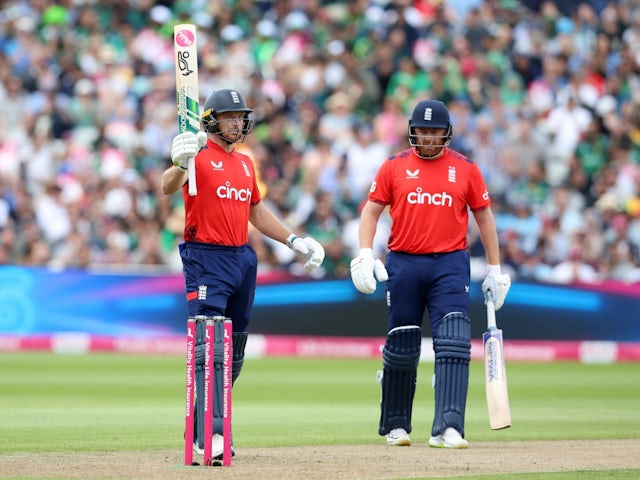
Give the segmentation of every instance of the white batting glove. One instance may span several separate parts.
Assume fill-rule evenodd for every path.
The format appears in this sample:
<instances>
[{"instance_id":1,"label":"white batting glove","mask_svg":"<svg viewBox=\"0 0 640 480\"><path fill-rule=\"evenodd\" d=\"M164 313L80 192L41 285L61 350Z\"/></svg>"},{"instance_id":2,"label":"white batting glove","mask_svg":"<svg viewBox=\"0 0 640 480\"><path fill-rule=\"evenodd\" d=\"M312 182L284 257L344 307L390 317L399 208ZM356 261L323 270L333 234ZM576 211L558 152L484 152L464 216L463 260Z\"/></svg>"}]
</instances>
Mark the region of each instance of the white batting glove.
<instances>
[{"instance_id":1,"label":"white batting glove","mask_svg":"<svg viewBox=\"0 0 640 480\"><path fill-rule=\"evenodd\" d=\"M195 134L192 132L184 132L175 136L172 141L171 156L173 165L186 172L188 164L189 159L194 157L201 148L206 144L207 136L205 132L200 131Z\"/></svg>"},{"instance_id":2,"label":"white batting glove","mask_svg":"<svg viewBox=\"0 0 640 480\"><path fill-rule=\"evenodd\" d=\"M308 272L312 272L318 268L322 263L325 257L325 253L324 249L320 243L310 237L305 237L303 240L308 249L309 253L305 258L306 260L304 267Z\"/></svg>"},{"instance_id":3,"label":"white batting glove","mask_svg":"<svg viewBox=\"0 0 640 480\"><path fill-rule=\"evenodd\" d=\"M482 284L482 291L486 295L489 290L492 294L494 301L495 310L499 310L502 306L504 302L511 285L510 275L506 274L502 274L500 265L488 265L487 268L488 274Z\"/></svg>"},{"instance_id":4,"label":"white batting glove","mask_svg":"<svg viewBox=\"0 0 640 480\"><path fill-rule=\"evenodd\" d=\"M376 280L380 282L384 282L388 280L388 274L384 265L380 259L374 259L372 249L368 248L361 248L358 256L352 260L350 265L352 281L357 290L368 295L376 291Z\"/></svg>"},{"instance_id":5,"label":"white batting glove","mask_svg":"<svg viewBox=\"0 0 640 480\"><path fill-rule=\"evenodd\" d=\"M325 257L325 251L321 244L310 237L300 238L293 234L292 234L287 238L286 245L290 248L299 256L306 260L304 267L308 272L312 272L318 268L322 263Z\"/></svg>"}]
</instances>

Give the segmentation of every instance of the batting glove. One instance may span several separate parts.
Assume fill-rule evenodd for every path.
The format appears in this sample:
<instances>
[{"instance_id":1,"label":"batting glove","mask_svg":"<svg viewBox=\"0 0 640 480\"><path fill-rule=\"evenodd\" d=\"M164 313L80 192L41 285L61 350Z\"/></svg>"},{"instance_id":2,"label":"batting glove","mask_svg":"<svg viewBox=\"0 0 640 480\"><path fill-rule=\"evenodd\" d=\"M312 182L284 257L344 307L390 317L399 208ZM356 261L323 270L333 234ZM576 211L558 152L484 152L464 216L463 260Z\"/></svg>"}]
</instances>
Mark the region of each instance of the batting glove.
<instances>
[{"instance_id":1,"label":"batting glove","mask_svg":"<svg viewBox=\"0 0 640 480\"><path fill-rule=\"evenodd\" d=\"M318 268L322 263L325 257L325 253L324 249L320 243L310 237L300 238L293 234L292 234L287 238L286 245L290 248L299 256L305 259L305 263L304 267L308 272L312 272Z\"/></svg>"},{"instance_id":2,"label":"batting glove","mask_svg":"<svg viewBox=\"0 0 640 480\"><path fill-rule=\"evenodd\" d=\"M488 265L487 268L488 274L482 284L482 290L486 298L486 295L489 290L492 294L494 301L495 310L499 310L502 306L504 302L511 285L510 275L506 274L502 274L500 265Z\"/></svg>"},{"instance_id":3,"label":"batting glove","mask_svg":"<svg viewBox=\"0 0 640 480\"><path fill-rule=\"evenodd\" d=\"M380 282L384 282L388 280L388 274L384 265L380 259L374 259L372 249L368 248L362 248L359 255L351 261L350 266L352 282L358 291L367 294L372 294L376 289L376 280Z\"/></svg>"},{"instance_id":4,"label":"batting glove","mask_svg":"<svg viewBox=\"0 0 640 480\"><path fill-rule=\"evenodd\" d=\"M173 165L186 172L188 164L189 159L194 157L201 148L206 144L207 136L205 132L200 131L195 134L192 132L184 132L175 136L172 141L171 156Z\"/></svg>"}]
</instances>

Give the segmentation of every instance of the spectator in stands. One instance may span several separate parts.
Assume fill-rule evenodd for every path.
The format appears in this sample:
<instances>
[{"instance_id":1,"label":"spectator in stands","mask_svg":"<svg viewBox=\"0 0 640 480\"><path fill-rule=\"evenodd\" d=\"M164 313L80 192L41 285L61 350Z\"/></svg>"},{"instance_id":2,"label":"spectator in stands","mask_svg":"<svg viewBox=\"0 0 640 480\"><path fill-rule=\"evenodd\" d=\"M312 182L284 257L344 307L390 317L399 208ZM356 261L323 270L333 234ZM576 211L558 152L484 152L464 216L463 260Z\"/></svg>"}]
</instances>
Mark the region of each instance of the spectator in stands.
<instances>
[{"instance_id":1,"label":"spectator in stands","mask_svg":"<svg viewBox=\"0 0 640 480\"><path fill-rule=\"evenodd\" d=\"M421 98L438 97L449 103L454 129L454 148L466 153L482 148L474 158L493 168L492 194L509 211L523 192L539 221L552 226L532 235L533 251L512 252L517 261L554 267L568 258L572 234L562 232L558 187L581 207L571 209L572 222L586 225L583 235L594 240L586 259L602 278L632 278L630 264L636 264L640 238L637 215L627 211L627 204L639 196L637 167L640 157L640 89L636 78L640 59L640 13L627 2L467 2L431 4L352 2L340 10L322 2L240 2L234 10L199 9L195 4L165 2L148 12L134 2L92 5L65 2L56 17L47 2L4 1L0 48L0 259L2 263L79 266L123 262L130 268L149 263L162 268L180 268L166 249L171 240L165 227L180 200L165 199L157 186L172 137L176 134L172 25L178 21L194 21L202 34L200 81L207 93L228 76L241 79L256 110L258 146L252 145L267 193L264 200L276 206L279 215L301 229L313 213L319 192L330 192L338 230L348 233L358 207L358 194L351 193L366 175L361 169L346 170L344 154L355 144L353 125L373 126L371 142L393 150L405 143L406 113ZM627 238L612 243L600 241L616 212L628 216ZM290 261L274 245L267 245L264 264L287 270ZM78 244L84 260L73 263L66 252ZM334 243L337 259L351 248L346 240ZM125 186L123 174L134 170L140 180ZM49 249L38 246L35 238L43 238ZM41 212L53 210L59 221ZM328 155L325 163L311 158Z\"/></svg>"}]
</instances>

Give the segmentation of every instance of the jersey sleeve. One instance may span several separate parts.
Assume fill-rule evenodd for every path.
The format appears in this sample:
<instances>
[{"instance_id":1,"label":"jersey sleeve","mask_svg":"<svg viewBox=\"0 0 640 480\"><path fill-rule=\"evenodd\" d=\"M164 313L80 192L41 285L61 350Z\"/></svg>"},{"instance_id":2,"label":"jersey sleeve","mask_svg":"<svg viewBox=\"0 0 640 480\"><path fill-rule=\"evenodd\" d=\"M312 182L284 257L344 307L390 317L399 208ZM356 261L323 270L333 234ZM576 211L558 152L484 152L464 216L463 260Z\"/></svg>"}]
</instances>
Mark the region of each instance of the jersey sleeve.
<instances>
[{"instance_id":1,"label":"jersey sleeve","mask_svg":"<svg viewBox=\"0 0 640 480\"><path fill-rule=\"evenodd\" d=\"M261 202L261 197L260 188L258 184L258 179L256 173L255 165L251 159L247 157L252 173L252 180L251 201L251 205L255 205Z\"/></svg>"},{"instance_id":2,"label":"jersey sleeve","mask_svg":"<svg viewBox=\"0 0 640 480\"><path fill-rule=\"evenodd\" d=\"M472 211L480 210L489 207L491 203L491 199L485 182L480 170L476 163L472 163L470 168L469 187L468 204Z\"/></svg>"},{"instance_id":3,"label":"jersey sleeve","mask_svg":"<svg viewBox=\"0 0 640 480\"><path fill-rule=\"evenodd\" d=\"M381 166L376 174L369 191L368 198L370 201L384 205L387 205L391 203L392 180L392 166L390 161L388 158Z\"/></svg>"}]
</instances>

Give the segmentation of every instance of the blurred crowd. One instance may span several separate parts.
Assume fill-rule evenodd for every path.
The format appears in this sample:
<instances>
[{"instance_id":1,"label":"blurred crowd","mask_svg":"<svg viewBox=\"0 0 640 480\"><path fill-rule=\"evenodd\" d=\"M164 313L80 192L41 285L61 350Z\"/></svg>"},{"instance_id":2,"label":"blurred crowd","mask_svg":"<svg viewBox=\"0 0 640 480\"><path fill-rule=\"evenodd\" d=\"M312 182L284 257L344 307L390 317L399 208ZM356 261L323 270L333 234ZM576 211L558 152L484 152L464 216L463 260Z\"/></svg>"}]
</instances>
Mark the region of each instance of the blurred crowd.
<instances>
[{"instance_id":1,"label":"blurred crowd","mask_svg":"<svg viewBox=\"0 0 640 480\"><path fill-rule=\"evenodd\" d=\"M181 268L176 246L182 239L183 216L181 195L164 196L159 189L161 173L169 164L170 141L177 132L172 26L186 21L198 25L200 94L202 101L215 88L235 88L243 92L254 112L257 128L241 148L256 161L264 199L297 233L311 235L324 245L327 255L320 277L347 277L349 260L358 253L358 213L378 166L389 154L407 147L408 116L420 99L437 98L447 103L453 119L453 147L478 163L489 185L502 247L502 265L514 277L556 283L616 281L640 282L640 0L528 1L504 0L356 0L348 2L309 0L201 0L166 2L143 0L11 0L1 3L0 24L0 264L38 265L56 268ZM252 232L250 241L258 253L260 270L303 274L289 249ZM474 272L484 275L483 253L473 221L468 232ZM375 254L384 256L389 218L379 225Z\"/></svg>"}]
</instances>

